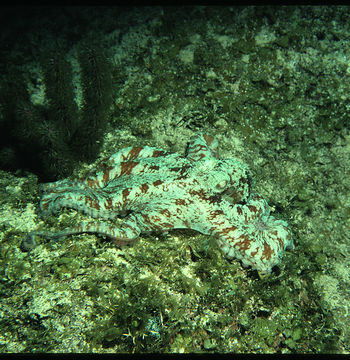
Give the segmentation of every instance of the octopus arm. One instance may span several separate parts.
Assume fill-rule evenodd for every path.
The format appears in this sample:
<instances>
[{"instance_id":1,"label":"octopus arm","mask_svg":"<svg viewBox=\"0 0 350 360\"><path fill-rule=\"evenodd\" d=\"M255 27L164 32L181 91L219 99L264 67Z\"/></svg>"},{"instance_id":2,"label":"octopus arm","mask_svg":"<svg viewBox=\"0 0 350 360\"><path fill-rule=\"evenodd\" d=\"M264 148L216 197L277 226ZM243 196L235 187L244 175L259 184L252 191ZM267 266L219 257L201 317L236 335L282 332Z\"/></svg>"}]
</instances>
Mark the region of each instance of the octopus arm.
<instances>
[{"instance_id":1,"label":"octopus arm","mask_svg":"<svg viewBox=\"0 0 350 360\"><path fill-rule=\"evenodd\" d=\"M270 216L263 216L243 227L241 223L238 227L231 225L225 224L219 229L212 232L217 237L219 245L226 257L231 258L236 258L242 261L244 266L249 266L263 273L270 273L273 266L278 264L285 249L293 247L287 227L287 223L281 220L277 220Z\"/></svg>"},{"instance_id":2,"label":"octopus arm","mask_svg":"<svg viewBox=\"0 0 350 360\"><path fill-rule=\"evenodd\" d=\"M205 158L211 158L209 157L219 158L219 145L217 140L213 136L206 134L201 133L191 137L187 150L187 158L193 161L197 161Z\"/></svg>"}]
</instances>

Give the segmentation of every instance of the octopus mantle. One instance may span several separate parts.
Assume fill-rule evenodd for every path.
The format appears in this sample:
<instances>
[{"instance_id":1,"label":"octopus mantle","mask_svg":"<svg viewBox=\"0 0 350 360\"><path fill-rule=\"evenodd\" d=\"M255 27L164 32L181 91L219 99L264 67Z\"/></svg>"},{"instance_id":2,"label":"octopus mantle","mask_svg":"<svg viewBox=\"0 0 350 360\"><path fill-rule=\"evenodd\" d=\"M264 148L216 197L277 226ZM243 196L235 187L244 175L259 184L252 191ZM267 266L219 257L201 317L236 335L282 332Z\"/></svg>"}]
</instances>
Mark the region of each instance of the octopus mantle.
<instances>
[{"instance_id":1,"label":"octopus mantle","mask_svg":"<svg viewBox=\"0 0 350 360\"><path fill-rule=\"evenodd\" d=\"M263 197L253 191L250 172L244 164L235 159L220 159L218 142L212 136L200 134L192 137L185 156L168 152L147 146L123 149L101 162L97 170L86 178L71 181L67 179L42 185L44 191L40 204L43 215L55 212L62 207L74 208L99 219L98 221L83 223L74 228L52 235L57 238L73 234L89 232L105 235L115 240L119 245L131 242L141 234L153 231L166 231L177 228L193 229L203 234L214 236L226 257L240 259L244 266L250 266L264 273L270 272L272 267L278 263L284 250L292 245L286 222L272 217L268 205ZM118 227L110 221L118 217L123 217L122 225Z\"/></svg>"}]
</instances>

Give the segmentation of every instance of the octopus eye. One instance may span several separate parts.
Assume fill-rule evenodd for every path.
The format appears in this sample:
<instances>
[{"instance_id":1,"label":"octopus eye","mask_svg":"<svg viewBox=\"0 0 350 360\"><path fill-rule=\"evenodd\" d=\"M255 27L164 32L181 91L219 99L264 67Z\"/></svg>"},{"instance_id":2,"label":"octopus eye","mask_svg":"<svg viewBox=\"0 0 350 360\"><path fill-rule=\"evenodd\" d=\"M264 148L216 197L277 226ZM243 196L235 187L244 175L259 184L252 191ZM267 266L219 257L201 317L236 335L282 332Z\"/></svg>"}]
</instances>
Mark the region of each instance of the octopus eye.
<instances>
[{"instance_id":1,"label":"octopus eye","mask_svg":"<svg viewBox=\"0 0 350 360\"><path fill-rule=\"evenodd\" d=\"M216 189L219 191L223 191L227 186L227 182L228 184L227 180L223 180L225 181L222 181L216 185Z\"/></svg>"}]
</instances>

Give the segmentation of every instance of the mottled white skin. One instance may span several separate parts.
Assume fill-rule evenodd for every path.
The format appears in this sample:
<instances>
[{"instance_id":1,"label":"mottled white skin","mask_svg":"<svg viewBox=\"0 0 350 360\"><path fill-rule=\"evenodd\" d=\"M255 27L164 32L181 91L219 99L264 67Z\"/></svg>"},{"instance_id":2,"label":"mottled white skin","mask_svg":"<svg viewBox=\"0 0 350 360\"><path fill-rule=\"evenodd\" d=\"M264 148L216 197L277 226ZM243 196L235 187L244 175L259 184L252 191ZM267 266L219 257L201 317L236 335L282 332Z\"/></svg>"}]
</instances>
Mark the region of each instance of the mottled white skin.
<instances>
[{"instance_id":1,"label":"mottled white skin","mask_svg":"<svg viewBox=\"0 0 350 360\"><path fill-rule=\"evenodd\" d=\"M123 216L123 223L119 228L111 222L101 220L83 224L51 236L58 238L72 234L87 232L99 233L114 239L117 244L125 244L133 241L142 233L154 231L166 231L177 228L189 228L216 237L219 245L227 257L240 259L245 266L249 265L262 272L270 272L272 267L278 263L281 255L285 249L292 246L286 223L271 216L267 202L251 189L251 176L246 166L235 159L219 159L219 145L212 136L200 134L191 139L185 156L169 153L152 147L126 148L113 155L101 163L97 172L84 179L72 181L67 179L43 185L44 192L40 204L43 215L57 211L61 207L73 208L85 212L93 217L112 220L118 216Z\"/></svg>"}]
</instances>

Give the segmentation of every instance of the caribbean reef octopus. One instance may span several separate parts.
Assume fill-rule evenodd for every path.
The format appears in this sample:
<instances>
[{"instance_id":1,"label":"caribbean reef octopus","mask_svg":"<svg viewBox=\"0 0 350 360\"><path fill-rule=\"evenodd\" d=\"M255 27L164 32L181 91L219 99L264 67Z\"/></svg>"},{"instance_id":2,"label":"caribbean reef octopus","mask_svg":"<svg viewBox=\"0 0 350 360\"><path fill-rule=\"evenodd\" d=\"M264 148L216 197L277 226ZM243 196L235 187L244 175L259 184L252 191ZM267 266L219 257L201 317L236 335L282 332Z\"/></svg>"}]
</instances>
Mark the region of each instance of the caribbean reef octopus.
<instances>
[{"instance_id":1,"label":"caribbean reef octopus","mask_svg":"<svg viewBox=\"0 0 350 360\"><path fill-rule=\"evenodd\" d=\"M284 250L292 247L292 241L285 221L276 219L270 215L269 206L263 197L252 190L252 177L246 165L235 159L220 159L219 154L219 145L216 139L207 134L199 134L191 138L185 156L151 147L128 147L119 151L100 163L96 171L83 179L73 180L66 179L51 183L43 184L43 194L39 205L43 215L54 213L62 207L73 208L100 220L80 224L73 228L51 235L57 239L68 235L82 233L97 233L111 238L119 245L133 242L141 233L162 232L174 229L192 229L204 234L215 237L226 258L238 258L243 264L264 273L269 273L274 265L279 262ZM117 217L123 217L123 222L119 227L112 221Z\"/></svg>"}]
</instances>

